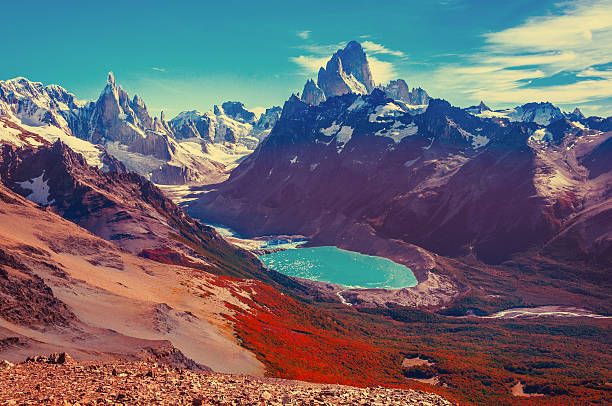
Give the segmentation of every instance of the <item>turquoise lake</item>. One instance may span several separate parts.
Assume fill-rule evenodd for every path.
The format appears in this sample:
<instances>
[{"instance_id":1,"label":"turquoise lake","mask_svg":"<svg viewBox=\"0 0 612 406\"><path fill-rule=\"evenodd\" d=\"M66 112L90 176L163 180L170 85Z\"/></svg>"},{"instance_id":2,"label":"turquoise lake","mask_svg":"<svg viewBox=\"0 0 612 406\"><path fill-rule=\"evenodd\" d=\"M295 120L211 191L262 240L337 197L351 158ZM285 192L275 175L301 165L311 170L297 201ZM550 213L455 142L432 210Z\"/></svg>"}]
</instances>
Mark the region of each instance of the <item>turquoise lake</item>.
<instances>
[{"instance_id":1,"label":"turquoise lake","mask_svg":"<svg viewBox=\"0 0 612 406\"><path fill-rule=\"evenodd\" d=\"M260 256L261 260L270 268L286 275L323 282L339 284L346 287L361 288L380 288L395 289L414 286L418 283L410 268L385 258L365 255L331 246L319 247L290 249Z\"/></svg>"}]
</instances>

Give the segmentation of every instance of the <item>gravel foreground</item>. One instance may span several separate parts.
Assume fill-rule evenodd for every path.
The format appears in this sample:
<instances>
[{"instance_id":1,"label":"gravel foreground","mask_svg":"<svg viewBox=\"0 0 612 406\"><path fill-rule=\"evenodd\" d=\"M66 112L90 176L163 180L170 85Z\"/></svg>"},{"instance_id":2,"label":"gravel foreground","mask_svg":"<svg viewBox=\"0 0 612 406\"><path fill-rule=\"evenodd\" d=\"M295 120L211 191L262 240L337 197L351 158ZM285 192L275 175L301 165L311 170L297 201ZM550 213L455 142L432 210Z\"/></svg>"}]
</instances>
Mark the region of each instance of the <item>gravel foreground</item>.
<instances>
[{"instance_id":1,"label":"gravel foreground","mask_svg":"<svg viewBox=\"0 0 612 406\"><path fill-rule=\"evenodd\" d=\"M61 354L48 357L36 357L26 362L14 365L6 361L0 361L0 405L94 405L101 404L146 405L150 404L165 405L422 405L427 406L452 405L452 403L437 395L418 391L381 388L359 388L337 385L316 384L297 381L234 375L209 374L177 369L151 362L75 362Z\"/></svg>"}]
</instances>

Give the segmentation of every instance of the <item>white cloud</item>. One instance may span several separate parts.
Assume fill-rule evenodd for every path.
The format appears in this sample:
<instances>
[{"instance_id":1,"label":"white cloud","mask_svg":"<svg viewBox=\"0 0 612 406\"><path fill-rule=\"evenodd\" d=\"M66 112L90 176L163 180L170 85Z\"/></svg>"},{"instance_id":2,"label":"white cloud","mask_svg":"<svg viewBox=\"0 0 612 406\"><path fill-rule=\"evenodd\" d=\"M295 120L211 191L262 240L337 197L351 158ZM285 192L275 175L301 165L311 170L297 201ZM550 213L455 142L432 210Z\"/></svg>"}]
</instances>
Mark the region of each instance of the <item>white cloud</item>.
<instances>
[{"instance_id":1,"label":"white cloud","mask_svg":"<svg viewBox=\"0 0 612 406\"><path fill-rule=\"evenodd\" d=\"M380 44L367 40L368 41L363 41L362 45L366 52L370 54L387 54L399 57L404 57L405 55L402 51L392 50Z\"/></svg>"},{"instance_id":2,"label":"white cloud","mask_svg":"<svg viewBox=\"0 0 612 406\"><path fill-rule=\"evenodd\" d=\"M256 115L257 119L266 111L266 107L257 106L257 107L248 108L248 110L252 112Z\"/></svg>"},{"instance_id":3,"label":"white cloud","mask_svg":"<svg viewBox=\"0 0 612 406\"><path fill-rule=\"evenodd\" d=\"M390 62L382 61L374 57L368 57L368 59L373 78L374 78L377 83L385 83L389 81L397 78L397 73L394 64Z\"/></svg>"},{"instance_id":4,"label":"white cloud","mask_svg":"<svg viewBox=\"0 0 612 406\"><path fill-rule=\"evenodd\" d=\"M302 49L308 53L320 56L327 55L331 55L340 49L345 48L348 42L338 42L340 43L328 44L307 44L299 46L300 49Z\"/></svg>"},{"instance_id":5,"label":"white cloud","mask_svg":"<svg viewBox=\"0 0 612 406\"><path fill-rule=\"evenodd\" d=\"M297 33L297 36L303 39L308 39L311 33L311 31L309 30L305 30Z\"/></svg>"},{"instance_id":6,"label":"white cloud","mask_svg":"<svg viewBox=\"0 0 612 406\"><path fill-rule=\"evenodd\" d=\"M164 68L156 67L152 67L152 70L162 72L166 72L166 69Z\"/></svg>"},{"instance_id":7,"label":"white cloud","mask_svg":"<svg viewBox=\"0 0 612 406\"><path fill-rule=\"evenodd\" d=\"M290 57L289 59L293 62L300 66L302 71L301 73L310 77L313 73L317 73L320 68L325 66L327 61L330 59L331 55L327 56L313 56L301 55L297 57Z\"/></svg>"},{"instance_id":8,"label":"white cloud","mask_svg":"<svg viewBox=\"0 0 612 406\"><path fill-rule=\"evenodd\" d=\"M463 63L443 66L434 73L432 82L439 93L446 94L453 90L471 100L484 100L491 103L516 104L532 101L548 101L561 104L583 103L612 97L612 71L596 67L612 63L612 0L591 0L559 4L556 13L528 18L524 23L501 31L484 34L485 43L480 51L465 58ZM555 75L576 79L555 83ZM543 84L538 84L537 79L549 79Z\"/></svg>"},{"instance_id":9,"label":"white cloud","mask_svg":"<svg viewBox=\"0 0 612 406\"><path fill-rule=\"evenodd\" d=\"M514 48L520 49L525 48L535 51L548 51L563 48L582 47L594 40L594 33L612 29L612 2L608 1L588 1L576 2L569 6L561 15L534 17L530 18L523 24L502 31L486 34L487 42L495 47Z\"/></svg>"}]
</instances>

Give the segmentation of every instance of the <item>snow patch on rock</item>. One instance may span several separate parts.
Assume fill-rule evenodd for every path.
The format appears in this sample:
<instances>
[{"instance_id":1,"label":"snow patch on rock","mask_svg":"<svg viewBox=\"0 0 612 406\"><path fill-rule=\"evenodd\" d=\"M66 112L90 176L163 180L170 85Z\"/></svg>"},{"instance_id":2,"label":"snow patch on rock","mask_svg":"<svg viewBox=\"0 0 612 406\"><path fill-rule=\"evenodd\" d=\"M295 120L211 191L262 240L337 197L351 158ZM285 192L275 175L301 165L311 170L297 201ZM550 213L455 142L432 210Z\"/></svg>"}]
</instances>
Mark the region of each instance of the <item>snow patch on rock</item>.
<instances>
[{"instance_id":1,"label":"snow patch on rock","mask_svg":"<svg viewBox=\"0 0 612 406\"><path fill-rule=\"evenodd\" d=\"M337 147L338 151L339 152L343 150L344 146L349 142L352 137L353 132L353 128L348 126L342 126L336 135L336 140L338 144L342 144Z\"/></svg>"},{"instance_id":2,"label":"snow patch on rock","mask_svg":"<svg viewBox=\"0 0 612 406\"><path fill-rule=\"evenodd\" d=\"M74 151L82 155L90 166L100 169L103 167L103 161L104 152L102 148L89 142L68 134L64 130L54 126L48 125L39 126L29 125L19 121L18 125L22 127L26 130L39 135L43 138L51 143L53 143L59 139L61 141Z\"/></svg>"},{"instance_id":3,"label":"snow patch on rock","mask_svg":"<svg viewBox=\"0 0 612 406\"><path fill-rule=\"evenodd\" d=\"M143 175L147 178L151 180L151 173L155 170L159 169L167 162L165 161L150 155L145 155L138 153L129 151L127 146L119 143L119 141L109 142L105 145L109 153L121 161L128 169Z\"/></svg>"},{"instance_id":4,"label":"snow patch on rock","mask_svg":"<svg viewBox=\"0 0 612 406\"><path fill-rule=\"evenodd\" d=\"M536 142L541 143L551 142L552 140L552 134L548 130L544 128L540 128L540 129L535 130L529 139Z\"/></svg>"},{"instance_id":5,"label":"snow patch on rock","mask_svg":"<svg viewBox=\"0 0 612 406\"><path fill-rule=\"evenodd\" d=\"M40 205L49 205L53 203L53 200L49 201L49 193L50 189L48 183L48 179L44 180L45 171L43 171L41 175L33 179L22 182L15 182L23 189L32 191L25 197L29 200Z\"/></svg>"},{"instance_id":6,"label":"snow patch on rock","mask_svg":"<svg viewBox=\"0 0 612 406\"><path fill-rule=\"evenodd\" d=\"M383 121L387 119L392 118L405 113L404 109L403 109L396 103L391 102L384 105L377 106L374 111L374 112L369 115L369 122L376 122Z\"/></svg>"},{"instance_id":7,"label":"snow patch on rock","mask_svg":"<svg viewBox=\"0 0 612 406\"><path fill-rule=\"evenodd\" d=\"M360 109L367 104L365 100L361 97L357 97L354 102L348 107L348 111L355 111Z\"/></svg>"},{"instance_id":8,"label":"snow patch on rock","mask_svg":"<svg viewBox=\"0 0 612 406\"><path fill-rule=\"evenodd\" d=\"M18 147L24 147L27 143L23 140L19 138L21 131L5 125L0 125L0 142L6 142L14 145Z\"/></svg>"},{"instance_id":9,"label":"snow patch on rock","mask_svg":"<svg viewBox=\"0 0 612 406\"><path fill-rule=\"evenodd\" d=\"M334 135L335 134L339 131L341 126L335 122L331 125L331 126L320 130L321 133L329 137Z\"/></svg>"},{"instance_id":10,"label":"snow patch on rock","mask_svg":"<svg viewBox=\"0 0 612 406\"><path fill-rule=\"evenodd\" d=\"M472 137L471 140L472 147L476 149L480 148L488 144L490 140L488 137L481 135L477 135L471 134Z\"/></svg>"},{"instance_id":11,"label":"snow patch on rock","mask_svg":"<svg viewBox=\"0 0 612 406\"><path fill-rule=\"evenodd\" d=\"M407 125L400 122L396 121L391 128L387 129L380 130L374 135L388 137L393 139L396 144L400 142L403 138L417 134L419 127L413 123Z\"/></svg>"}]
</instances>

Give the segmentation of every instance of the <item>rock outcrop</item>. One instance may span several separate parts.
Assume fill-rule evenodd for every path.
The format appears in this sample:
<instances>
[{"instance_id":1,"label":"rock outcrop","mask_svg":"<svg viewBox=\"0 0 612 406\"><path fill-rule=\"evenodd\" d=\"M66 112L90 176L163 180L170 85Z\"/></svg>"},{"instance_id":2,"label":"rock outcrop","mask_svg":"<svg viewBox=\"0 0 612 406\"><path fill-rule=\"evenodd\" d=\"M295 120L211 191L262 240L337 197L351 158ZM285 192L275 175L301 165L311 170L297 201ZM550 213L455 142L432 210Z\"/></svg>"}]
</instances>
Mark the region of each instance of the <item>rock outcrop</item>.
<instances>
[{"instance_id":1,"label":"rock outcrop","mask_svg":"<svg viewBox=\"0 0 612 406\"><path fill-rule=\"evenodd\" d=\"M317 105L326 100L325 94L322 89L318 87L314 80L310 79L305 84L301 97L301 100L309 104L313 105Z\"/></svg>"},{"instance_id":2,"label":"rock outcrop","mask_svg":"<svg viewBox=\"0 0 612 406\"><path fill-rule=\"evenodd\" d=\"M426 91L420 88L414 88L411 90L403 79L391 80L388 85L381 87L381 90L389 97L395 100L400 100L410 105L427 105L429 102L429 96Z\"/></svg>"}]
</instances>

